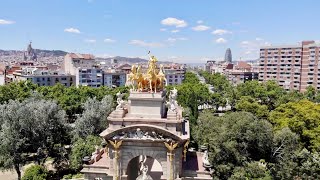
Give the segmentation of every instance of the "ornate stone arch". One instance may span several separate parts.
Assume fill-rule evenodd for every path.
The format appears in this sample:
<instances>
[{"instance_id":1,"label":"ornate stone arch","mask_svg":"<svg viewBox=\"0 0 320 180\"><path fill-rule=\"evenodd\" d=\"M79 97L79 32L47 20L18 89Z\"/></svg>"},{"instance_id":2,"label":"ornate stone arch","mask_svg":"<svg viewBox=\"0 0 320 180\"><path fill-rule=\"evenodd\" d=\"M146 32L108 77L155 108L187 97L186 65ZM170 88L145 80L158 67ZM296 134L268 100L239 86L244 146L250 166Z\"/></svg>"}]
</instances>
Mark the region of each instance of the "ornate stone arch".
<instances>
[{"instance_id":1,"label":"ornate stone arch","mask_svg":"<svg viewBox=\"0 0 320 180\"><path fill-rule=\"evenodd\" d=\"M163 176L167 177L167 162L166 151L157 150L153 150L145 148L143 149L131 149L133 150L129 152L124 150L121 154L127 158L122 158L121 165L123 174L127 173L127 169L130 161L135 158L141 155L144 155L152 158L158 161L160 164L162 168L163 174Z\"/></svg>"}]
</instances>

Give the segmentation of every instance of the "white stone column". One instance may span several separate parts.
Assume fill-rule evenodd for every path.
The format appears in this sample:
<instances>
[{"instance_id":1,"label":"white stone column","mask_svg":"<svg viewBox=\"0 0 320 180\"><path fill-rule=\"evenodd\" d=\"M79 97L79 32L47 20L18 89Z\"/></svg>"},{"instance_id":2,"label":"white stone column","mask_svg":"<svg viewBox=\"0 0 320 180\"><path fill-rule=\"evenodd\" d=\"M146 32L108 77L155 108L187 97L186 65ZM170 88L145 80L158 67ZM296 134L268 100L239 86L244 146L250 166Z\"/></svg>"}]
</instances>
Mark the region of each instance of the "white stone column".
<instances>
[{"instance_id":1,"label":"white stone column","mask_svg":"<svg viewBox=\"0 0 320 180\"><path fill-rule=\"evenodd\" d=\"M175 170L174 166L175 162L174 164L175 156L174 158L175 154L172 152L167 152L167 179L170 180L174 180L175 176L174 178L175 172L174 172Z\"/></svg>"}]
</instances>

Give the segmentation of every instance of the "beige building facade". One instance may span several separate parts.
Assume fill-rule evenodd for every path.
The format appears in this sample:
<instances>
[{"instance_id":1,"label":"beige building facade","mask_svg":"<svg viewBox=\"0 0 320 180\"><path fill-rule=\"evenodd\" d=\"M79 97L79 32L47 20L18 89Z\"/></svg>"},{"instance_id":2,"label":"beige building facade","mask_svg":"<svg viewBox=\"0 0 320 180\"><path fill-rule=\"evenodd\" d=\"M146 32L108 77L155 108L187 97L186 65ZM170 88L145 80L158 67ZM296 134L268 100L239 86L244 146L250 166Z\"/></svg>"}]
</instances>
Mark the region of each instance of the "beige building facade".
<instances>
[{"instance_id":1,"label":"beige building facade","mask_svg":"<svg viewBox=\"0 0 320 180\"><path fill-rule=\"evenodd\" d=\"M263 82L269 80L273 80L277 81L280 86L287 90L297 90L301 92L304 92L308 86L312 85L315 89L320 90L320 67L319 60L320 48L320 44L318 44L313 41L304 41L297 45L272 46L262 47L260 50L259 78L259 81Z\"/></svg>"}]
</instances>

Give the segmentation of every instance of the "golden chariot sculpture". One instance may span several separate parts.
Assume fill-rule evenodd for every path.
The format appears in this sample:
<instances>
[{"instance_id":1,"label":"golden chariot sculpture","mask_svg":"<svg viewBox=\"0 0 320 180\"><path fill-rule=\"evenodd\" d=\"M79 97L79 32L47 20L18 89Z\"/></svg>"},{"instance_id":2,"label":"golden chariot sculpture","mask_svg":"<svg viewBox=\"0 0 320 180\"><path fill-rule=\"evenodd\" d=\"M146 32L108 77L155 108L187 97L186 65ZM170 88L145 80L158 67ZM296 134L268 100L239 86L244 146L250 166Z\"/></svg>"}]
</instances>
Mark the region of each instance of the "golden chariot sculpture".
<instances>
[{"instance_id":1,"label":"golden chariot sculpture","mask_svg":"<svg viewBox=\"0 0 320 180\"><path fill-rule=\"evenodd\" d=\"M128 76L128 79L131 84L133 92L134 91L144 92L142 91L156 92L162 90L167 83L163 68L163 67L162 63L158 69L157 65L157 61L158 61L156 57L151 55L149 58L148 67L146 73L142 72L142 68L141 65L132 65L131 72Z\"/></svg>"}]
</instances>

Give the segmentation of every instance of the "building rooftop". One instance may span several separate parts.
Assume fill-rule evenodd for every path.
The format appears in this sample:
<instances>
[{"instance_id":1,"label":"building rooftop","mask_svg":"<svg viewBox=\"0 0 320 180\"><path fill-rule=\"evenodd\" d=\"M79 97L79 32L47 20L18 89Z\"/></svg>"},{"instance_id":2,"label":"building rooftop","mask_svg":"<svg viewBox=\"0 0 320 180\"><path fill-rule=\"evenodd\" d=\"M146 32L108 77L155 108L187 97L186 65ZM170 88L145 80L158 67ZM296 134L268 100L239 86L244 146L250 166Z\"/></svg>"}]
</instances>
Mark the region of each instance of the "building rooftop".
<instances>
[{"instance_id":1,"label":"building rooftop","mask_svg":"<svg viewBox=\"0 0 320 180\"><path fill-rule=\"evenodd\" d=\"M94 60L95 59L93 55L89 54L85 54L73 53L69 53L65 56L68 56L72 59L79 59L90 60Z\"/></svg>"}]
</instances>

